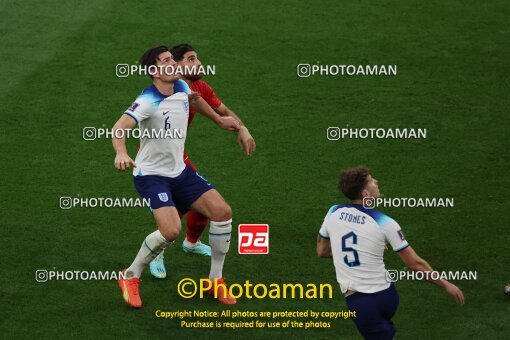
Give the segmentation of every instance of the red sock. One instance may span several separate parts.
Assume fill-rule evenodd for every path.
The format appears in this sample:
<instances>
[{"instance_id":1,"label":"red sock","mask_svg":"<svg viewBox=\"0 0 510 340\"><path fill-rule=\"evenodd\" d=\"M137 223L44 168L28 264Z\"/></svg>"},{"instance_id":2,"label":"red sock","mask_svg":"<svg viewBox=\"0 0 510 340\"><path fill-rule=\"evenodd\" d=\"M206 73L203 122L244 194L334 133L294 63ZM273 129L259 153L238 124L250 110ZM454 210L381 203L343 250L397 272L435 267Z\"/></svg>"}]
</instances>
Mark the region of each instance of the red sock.
<instances>
[{"instance_id":1,"label":"red sock","mask_svg":"<svg viewBox=\"0 0 510 340\"><path fill-rule=\"evenodd\" d=\"M187 222L186 220L187 226L186 239L192 243L196 243L199 239L201 235L206 227L208 223L208 218L194 211L189 211L187 215Z\"/></svg>"}]
</instances>

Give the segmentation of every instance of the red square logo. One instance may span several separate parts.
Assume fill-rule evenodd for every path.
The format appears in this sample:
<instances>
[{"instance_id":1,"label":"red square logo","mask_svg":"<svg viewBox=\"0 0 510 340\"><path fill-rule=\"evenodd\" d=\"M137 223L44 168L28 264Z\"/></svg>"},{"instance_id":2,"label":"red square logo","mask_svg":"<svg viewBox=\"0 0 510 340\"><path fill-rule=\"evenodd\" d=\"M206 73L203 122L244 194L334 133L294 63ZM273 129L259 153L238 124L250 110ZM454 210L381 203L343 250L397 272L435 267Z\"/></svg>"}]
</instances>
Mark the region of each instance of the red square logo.
<instances>
[{"instance_id":1,"label":"red square logo","mask_svg":"<svg viewBox=\"0 0 510 340\"><path fill-rule=\"evenodd\" d=\"M238 250L239 254L269 254L269 224L240 224L238 228Z\"/></svg>"}]
</instances>

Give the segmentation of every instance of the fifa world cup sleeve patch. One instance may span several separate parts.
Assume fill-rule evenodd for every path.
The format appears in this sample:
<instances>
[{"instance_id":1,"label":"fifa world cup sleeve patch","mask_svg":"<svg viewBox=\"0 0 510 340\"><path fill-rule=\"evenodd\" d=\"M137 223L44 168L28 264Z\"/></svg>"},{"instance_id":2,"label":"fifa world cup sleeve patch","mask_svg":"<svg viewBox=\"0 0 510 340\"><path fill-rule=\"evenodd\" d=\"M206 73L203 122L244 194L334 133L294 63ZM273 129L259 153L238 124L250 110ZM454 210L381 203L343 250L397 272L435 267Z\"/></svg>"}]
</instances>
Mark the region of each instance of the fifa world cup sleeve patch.
<instances>
[{"instance_id":1,"label":"fifa world cup sleeve patch","mask_svg":"<svg viewBox=\"0 0 510 340\"><path fill-rule=\"evenodd\" d=\"M159 102L149 95L145 94L146 95L139 95L136 99L131 105L124 113L130 116L138 123L149 117L156 112Z\"/></svg>"},{"instance_id":2,"label":"fifa world cup sleeve patch","mask_svg":"<svg viewBox=\"0 0 510 340\"><path fill-rule=\"evenodd\" d=\"M395 252L399 252L409 246L408 242L406 241L402 230L398 223L394 220L386 216L382 223L382 231L384 235L386 240L391 246Z\"/></svg>"},{"instance_id":3,"label":"fifa world cup sleeve patch","mask_svg":"<svg viewBox=\"0 0 510 340\"><path fill-rule=\"evenodd\" d=\"M132 112L136 110L136 108L138 108L140 104L135 101L135 102L132 103L131 106L130 105L127 111L131 111Z\"/></svg>"}]
</instances>

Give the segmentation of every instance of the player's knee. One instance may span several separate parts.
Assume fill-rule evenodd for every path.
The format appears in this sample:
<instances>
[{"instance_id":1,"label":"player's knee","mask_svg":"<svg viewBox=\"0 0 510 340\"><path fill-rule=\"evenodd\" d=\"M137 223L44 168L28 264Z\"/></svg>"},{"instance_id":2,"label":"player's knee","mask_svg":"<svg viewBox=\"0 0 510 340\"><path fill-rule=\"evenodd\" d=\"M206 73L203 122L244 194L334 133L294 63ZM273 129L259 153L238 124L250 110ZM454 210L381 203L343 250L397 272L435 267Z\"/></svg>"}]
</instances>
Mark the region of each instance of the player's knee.
<instances>
[{"instance_id":1,"label":"player's knee","mask_svg":"<svg viewBox=\"0 0 510 340\"><path fill-rule=\"evenodd\" d=\"M180 225L177 225L163 224L159 226L159 229L161 233L166 240L167 242L171 242L175 240L179 236L180 230Z\"/></svg>"},{"instance_id":2,"label":"player's knee","mask_svg":"<svg viewBox=\"0 0 510 340\"><path fill-rule=\"evenodd\" d=\"M214 208L210 219L214 221L226 221L231 219L232 217L232 210L230 206L225 202L221 202L223 203L219 204Z\"/></svg>"}]
</instances>

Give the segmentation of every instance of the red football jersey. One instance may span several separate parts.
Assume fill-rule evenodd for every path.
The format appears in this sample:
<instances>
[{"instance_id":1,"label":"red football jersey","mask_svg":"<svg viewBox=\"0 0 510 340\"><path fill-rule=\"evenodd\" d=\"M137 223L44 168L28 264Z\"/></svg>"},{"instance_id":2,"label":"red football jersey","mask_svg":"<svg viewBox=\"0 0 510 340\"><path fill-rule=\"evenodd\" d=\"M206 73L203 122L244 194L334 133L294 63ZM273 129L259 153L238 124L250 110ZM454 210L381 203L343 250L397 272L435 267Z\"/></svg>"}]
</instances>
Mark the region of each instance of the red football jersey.
<instances>
[{"instance_id":1,"label":"red football jersey","mask_svg":"<svg viewBox=\"0 0 510 340\"><path fill-rule=\"evenodd\" d=\"M214 92L212 88L205 81L201 80L196 80L198 81L193 82L190 87L193 92L199 93L202 98L214 109L218 108L221 104L221 102ZM189 111L188 128L191 123L195 115L196 111L193 107L189 106Z\"/></svg>"},{"instance_id":2,"label":"red football jersey","mask_svg":"<svg viewBox=\"0 0 510 340\"><path fill-rule=\"evenodd\" d=\"M193 82L190 87L193 92L199 93L202 98L214 109L218 108L221 104L221 102L215 94L213 90L205 81L201 80L196 80L198 81ZM184 150L184 160L186 164L190 166L196 171L197 171L196 167L191 161L188 156L186 150ZM193 107L189 106L189 111L188 128L191 123L195 115L196 111Z\"/></svg>"}]
</instances>

